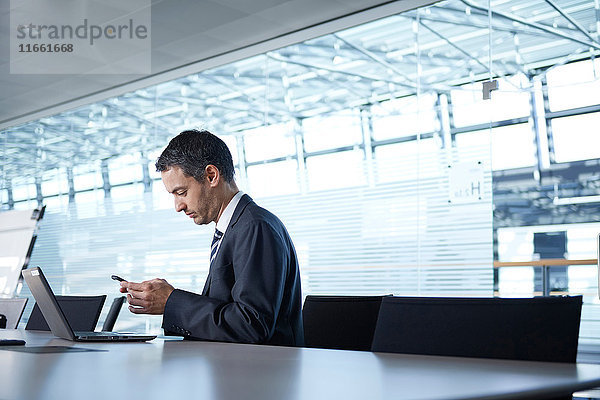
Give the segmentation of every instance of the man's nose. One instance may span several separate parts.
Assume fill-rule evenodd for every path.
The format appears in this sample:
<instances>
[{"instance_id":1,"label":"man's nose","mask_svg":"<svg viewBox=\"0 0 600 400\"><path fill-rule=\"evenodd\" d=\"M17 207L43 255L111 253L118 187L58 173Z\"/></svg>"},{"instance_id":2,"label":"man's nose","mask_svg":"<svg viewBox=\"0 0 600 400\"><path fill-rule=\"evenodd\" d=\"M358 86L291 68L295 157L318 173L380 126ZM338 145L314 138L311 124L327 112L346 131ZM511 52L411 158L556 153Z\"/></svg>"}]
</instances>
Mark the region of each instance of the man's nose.
<instances>
[{"instance_id":1,"label":"man's nose","mask_svg":"<svg viewBox=\"0 0 600 400\"><path fill-rule=\"evenodd\" d=\"M185 210L186 207L184 202L178 199L175 199L175 208L176 212L179 212Z\"/></svg>"}]
</instances>

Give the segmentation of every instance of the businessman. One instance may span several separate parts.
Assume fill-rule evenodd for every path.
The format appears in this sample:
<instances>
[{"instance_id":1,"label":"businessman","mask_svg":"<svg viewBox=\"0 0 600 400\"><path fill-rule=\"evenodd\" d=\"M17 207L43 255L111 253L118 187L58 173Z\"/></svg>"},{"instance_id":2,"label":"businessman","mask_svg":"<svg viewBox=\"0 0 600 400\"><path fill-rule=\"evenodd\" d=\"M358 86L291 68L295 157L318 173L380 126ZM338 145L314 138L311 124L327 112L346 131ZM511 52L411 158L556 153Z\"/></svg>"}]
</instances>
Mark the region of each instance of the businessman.
<instances>
[{"instance_id":1,"label":"businessman","mask_svg":"<svg viewBox=\"0 0 600 400\"><path fill-rule=\"evenodd\" d=\"M247 195L239 191L234 180L234 168L231 154L223 141L208 131L188 130L173 138L158 159L156 165L166 189L174 198L175 211L184 213L198 225L215 222L216 227L210 250L210 271L201 295L174 288L162 278L139 283L121 282L121 292L128 293L129 311L139 314L162 314L165 333L206 340L297 346L303 345L303 329L301 315L301 287L297 256L289 234L280 220L270 212L260 207Z\"/></svg>"}]
</instances>

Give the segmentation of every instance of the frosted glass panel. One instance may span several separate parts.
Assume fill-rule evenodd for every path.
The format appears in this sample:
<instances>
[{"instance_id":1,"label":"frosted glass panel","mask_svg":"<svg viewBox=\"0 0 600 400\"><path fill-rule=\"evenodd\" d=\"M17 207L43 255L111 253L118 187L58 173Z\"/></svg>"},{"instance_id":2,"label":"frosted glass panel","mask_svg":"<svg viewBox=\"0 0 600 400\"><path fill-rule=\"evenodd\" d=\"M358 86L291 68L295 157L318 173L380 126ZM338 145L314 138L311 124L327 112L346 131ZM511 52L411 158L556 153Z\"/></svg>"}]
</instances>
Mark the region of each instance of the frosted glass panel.
<instances>
[{"instance_id":1,"label":"frosted glass panel","mask_svg":"<svg viewBox=\"0 0 600 400\"><path fill-rule=\"evenodd\" d=\"M373 137L377 140L381 140L388 139L420 133L433 132L439 130L439 123L436 111L436 95L432 93L420 94L420 99L415 96L408 96L403 98L387 101L373 107L372 111L374 115L373 124Z\"/></svg>"},{"instance_id":2,"label":"frosted glass panel","mask_svg":"<svg viewBox=\"0 0 600 400\"><path fill-rule=\"evenodd\" d=\"M278 124L246 131L244 137L246 161L251 162L266 160L274 158L288 156L296 153L295 142L290 124Z\"/></svg>"},{"instance_id":3,"label":"frosted glass panel","mask_svg":"<svg viewBox=\"0 0 600 400\"><path fill-rule=\"evenodd\" d=\"M527 124L518 124L495 128L491 129L492 141L491 149L492 155L492 168L494 171L535 165L536 161L536 154L535 139L531 127ZM464 148L468 148L473 145L484 145L489 142L489 137L490 133L489 129L469 132L459 134L456 138L456 143L460 152Z\"/></svg>"},{"instance_id":4,"label":"frosted glass panel","mask_svg":"<svg viewBox=\"0 0 600 400\"><path fill-rule=\"evenodd\" d=\"M472 160L481 160L484 170L482 200L461 204L449 203L450 193L448 166L457 156L433 151L413 154L411 163L399 164L394 173L385 171L386 179L371 184L354 179L352 187L273 196L260 196L260 185L256 187L255 201L280 217L289 231L299 255L304 294L369 294L487 296L493 291L491 173L487 145L472 153ZM109 301L119 295L118 287L109 275L116 274L133 281L162 277L175 286L186 290L201 292L208 270L209 248L214 226L198 226L174 211L169 200L160 193L161 183L157 181L154 186L156 193L131 192L127 197L97 199L92 191L88 201L47 213L41 226L31 263L43 267L56 294L89 295L108 294ZM124 307L115 329L160 332L161 318L131 315ZM354 158L357 170L373 169L376 176L380 173L376 160L371 163ZM292 181L297 171L292 164L281 167L274 165ZM415 166L426 175L411 176ZM25 286L22 295L30 295ZM99 323L105 318L105 309Z\"/></svg>"},{"instance_id":5,"label":"frosted glass panel","mask_svg":"<svg viewBox=\"0 0 600 400\"><path fill-rule=\"evenodd\" d=\"M360 123L360 117L357 112L346 112L339 115L307 118L303 122L302 126L304 133L304 143L306 152L310 152L350 145L360 144L362 140L362 135Z\"/></svg>"},{"instance_id":6,"label":"frosted glass panel","mask_svg":"<svg viewBox=\"0 0 600 400\"><path fill-rule=\"evenodd\" d=\"M299 185L297 173L298 168L295 160L284 161L265 164L261 164L248 167L247 172L249 184L253 194L261 197L285 194L299 193Z\"/></svg>"},{"instance_id":7,"label":"frosted glass panel","mask_svg":"<svg viewBox=\"0 0 600 400\"><path fill-rule=\"evenodd\" d=\"M366 180L365 171L363 167L363 153L359 151L347 151L319 156L310 157L306 159L306 164L309 186L309 190L314 191L345 187L355 186L364 184Z\"/></svg>"}]
</instances>

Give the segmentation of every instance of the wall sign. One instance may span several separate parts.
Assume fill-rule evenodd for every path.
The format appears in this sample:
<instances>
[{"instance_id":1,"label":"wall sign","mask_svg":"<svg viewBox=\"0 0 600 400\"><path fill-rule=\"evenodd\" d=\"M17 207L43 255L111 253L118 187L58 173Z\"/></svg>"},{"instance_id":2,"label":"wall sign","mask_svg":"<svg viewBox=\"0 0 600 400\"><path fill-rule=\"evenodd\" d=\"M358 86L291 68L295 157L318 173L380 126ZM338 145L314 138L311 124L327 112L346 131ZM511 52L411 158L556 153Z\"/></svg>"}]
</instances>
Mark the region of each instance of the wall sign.
<instances>
[{"instance_id":1,"label":"wall sign","mask_svg":"<svg viewBox=\"0 0 600 400\"><path fill-rule=\"evenodd\" d=\"M457 163L452 165L448 165L449 179L449 203L458 204L463 204L477 202L481 201L483 197L484 173L483 163L481 161L477 162L471 162Z\"/></svg>"}]
</instances>

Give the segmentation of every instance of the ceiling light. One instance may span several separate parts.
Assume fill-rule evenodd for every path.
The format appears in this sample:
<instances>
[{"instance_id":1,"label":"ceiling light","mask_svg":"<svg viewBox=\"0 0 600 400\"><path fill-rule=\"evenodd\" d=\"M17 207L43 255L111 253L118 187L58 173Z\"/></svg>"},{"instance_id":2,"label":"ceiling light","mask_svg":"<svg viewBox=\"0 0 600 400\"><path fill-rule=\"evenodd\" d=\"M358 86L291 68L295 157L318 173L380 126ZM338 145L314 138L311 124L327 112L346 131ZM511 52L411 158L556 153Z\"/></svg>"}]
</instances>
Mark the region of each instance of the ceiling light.
<instances>
[{"instance_id":1,"label":"ceiling light","mask_svg":"<svg viewBox=\"0 0 600 400\"><path fill-rule=\"evenodd\" d=\"M564 198L555 197L553 200L553 205L571 205L576 204L595 203L600 202L600 195L593 195L589 196L570 197Z\"/></svg>"},{"instance_id":2,"label":"ceiling light","mask_svg":"<svg viewBox=\"0 0 600 400\"><path fill-rule=\"evenodd\" d=\"M336 65L340 64L344 62L344 58L340 56L336 55L337 56L334 56L332 61L334 65Z\"/></svg>"}]
</instances>

